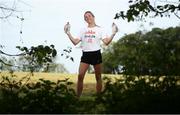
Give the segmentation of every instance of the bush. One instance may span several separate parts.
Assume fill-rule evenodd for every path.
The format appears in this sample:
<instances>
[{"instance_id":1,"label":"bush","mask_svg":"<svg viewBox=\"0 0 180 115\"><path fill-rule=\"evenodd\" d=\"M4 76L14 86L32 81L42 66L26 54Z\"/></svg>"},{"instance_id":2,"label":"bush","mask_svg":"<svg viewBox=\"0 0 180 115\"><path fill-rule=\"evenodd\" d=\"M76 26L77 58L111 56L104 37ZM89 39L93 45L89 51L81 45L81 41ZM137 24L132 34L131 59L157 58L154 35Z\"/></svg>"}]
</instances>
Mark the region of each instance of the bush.
<instances>
[{"instance_id":1,"label":"bush","mask_svg":"<svg viewBox=\"0 0 180 115\"><path fill-rule=\"evenodd\" d=\"M3 76L2 79L0 86L1 90L0 91L1 95L0 100L0 113L73 113L76 111L75 106L76 108L77 99L75 95L75 91L69 87L72 83L67 81L69 80L68 79L62 80L58 80L56 83L48 80L41 79L36 83L31 83L23 84L23 80L18 81L14 79L16 77L12 74L10 77L6 76Z\"/></svg>"},{"instance_id":2,"label":"bush","mask_svg":"<svg viewBox=\"0 0 180 115\"><path fill-rule=\"evenodd\" d=\"M180 78L175 76L161 77L143 76L139 77L133 76L124 76L123 79L117 79L114 81L107 77L104 78L105 87L102 93L97 95L92 95L91 98L83 97L77 99L74 89L71 88L72 82L69 82L68 79L62 80L57 81L56 83L48 80L40 79L35 83L30 83L27 81L31 78L27 77L17 80L15 75L13 73L9 76L2 76L2 79L0 81L0 113L6 113L10 114L17 113L52 113L88 113L92 114L94 113L98 114L99 113L111 114L116 113L180 113L179 106L180 108L180 99L179 101L180 93Z\"/></svg>"},{"instance_id":3,"label":"bush","mask_svg":"<svg viewBox=\"0 0 180 115\"><path fill-rule=\"evenodd\" d=\"M105 111L101 111L101 113L180 113L179 106L180 108L180 99L179 101L180 93L180 87L178 84L179 77L142 77L126 76L125 79L126 80L118 79L113 83L110 79L106 78L105 79L105 88L103 92L96 98L97 102L97 104L103 104L105 108Z\"/></svg>"}]
</instances>

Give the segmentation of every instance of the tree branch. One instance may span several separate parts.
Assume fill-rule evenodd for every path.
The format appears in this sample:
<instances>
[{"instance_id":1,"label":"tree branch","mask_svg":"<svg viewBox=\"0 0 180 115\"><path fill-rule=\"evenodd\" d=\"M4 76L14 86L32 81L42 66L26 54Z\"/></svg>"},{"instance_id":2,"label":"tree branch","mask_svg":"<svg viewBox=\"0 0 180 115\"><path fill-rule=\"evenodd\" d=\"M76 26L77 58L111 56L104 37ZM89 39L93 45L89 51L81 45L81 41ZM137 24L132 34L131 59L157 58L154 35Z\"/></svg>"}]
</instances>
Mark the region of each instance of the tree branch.
<instances>
[{"instance_id":1,"label":"tree branch","mask_svg":"<svg viewBox=\"0 0 180 115\"><path fill-rule=\"evenodd\" d=\"M180 19L180 15L179 17L175 12L174 14L175 16Z\"/></svg>"},{"instance_id":2,"label":"tree branch","mask_svg":"<svg viewBox=\"0 0 180 115\"><path fill-rule=\"evenodd\" d=\"M178 5L177 7L171 8L171 7L163 11L158 11L160 10L155 9L155 12L160 13L160 14L163 13L167 12L172 9L179 9L180 7Z\"/></svg>"},{"instance_id":3,"label":"tree branch","mask_svg":"<svg viewBox=\"0 0 180 115\"><path fill-rule=\"evenodd\" d=\"M5 65L10 66L14 66L11 64L9 64L0 59L0 62L4 64Z\"/></svg>"},{"instance_id":4,"label":"tree branch","mask_svg":"<svg viewBox=\"0 0 180 115\"><path fill-rule=\"evenodd\" d=\"M26 54L27 53L16 54L14 55L5 53L1 50L0 49L0 54L3 54L7 56L21 56Z\"/></svg>"},{"instance_id":5,"label":"tree branch","mask_svg":"<svg viewBox=\"0 0 180 115\"><path fill-rule=\"evenodd\" d=\"M0 6L0 9L11 11L17 11L11 8L7 8Z\"/></svg>"}]
</instances>

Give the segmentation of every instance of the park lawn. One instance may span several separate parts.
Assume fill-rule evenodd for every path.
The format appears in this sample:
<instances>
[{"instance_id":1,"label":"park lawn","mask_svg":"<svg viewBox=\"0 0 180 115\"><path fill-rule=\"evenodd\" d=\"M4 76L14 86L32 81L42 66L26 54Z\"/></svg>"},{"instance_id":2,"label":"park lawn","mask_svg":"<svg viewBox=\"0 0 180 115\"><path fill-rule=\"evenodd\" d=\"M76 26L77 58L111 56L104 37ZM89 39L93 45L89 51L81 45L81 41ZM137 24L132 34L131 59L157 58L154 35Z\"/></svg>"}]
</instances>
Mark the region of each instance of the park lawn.
<instances>
[{"instance_id":1,"label":"park lawn","mask_svg":"<svg viewBox=\"0 0 180 115\"><path fill-rule=\"evenodd\" d=\"M72 87L75 91L76 90L76 86L77 78L78 74L57 73L53 73L37 72L33 72L33 76L30 72L14 72L13 75L17 76L14 78L18 80L26 76L29 77L30 75L30 81L28 82L34 82L34 83L38 81L39 79L43 79L52 81L53 82L57 82L57 80L59 80L70 79L67 81L73 82ZM95 82L96 84L95 75L93 74L86 74L84 80L84 85L83 94L81 95L88 96L94 94L96 91L96 87ZM123 77L120 75L106 74L102 74L102 78L106 76L107 77L111 78L112 79L119 78ZM1 73L0 77L5 76L10 76L10 73L8 72L1 72L0 75Z\"/></svg>"},{"instance_id":2,"label":"park lawn","mask_svg":"<svg viewBox=\"0 0 180 115\"><path fill-rule=\"evenodd\" d=\"M14 72L13 74L17 76L17 79L19 79L26 76L31 76L31 81L34 82L38 81L38 79L44 79L49 80L55 82L58 80L70 79L68 80L74 83L78 82L77 81L77 78L78 74L57 73L53 73L37 72L33 72L33 75L30 75L30 72ZM86 74L84 79L84 83L96 83L95 79L95 75L93 74ZM102 74L102 77L109 77L113 79L115 78L119 78L123 76L121 75L106 74ZM0 75L1 73L0 77L5 76L10 76L10 73L8 72L1 72Z\"/></svg>"}]
</instances>

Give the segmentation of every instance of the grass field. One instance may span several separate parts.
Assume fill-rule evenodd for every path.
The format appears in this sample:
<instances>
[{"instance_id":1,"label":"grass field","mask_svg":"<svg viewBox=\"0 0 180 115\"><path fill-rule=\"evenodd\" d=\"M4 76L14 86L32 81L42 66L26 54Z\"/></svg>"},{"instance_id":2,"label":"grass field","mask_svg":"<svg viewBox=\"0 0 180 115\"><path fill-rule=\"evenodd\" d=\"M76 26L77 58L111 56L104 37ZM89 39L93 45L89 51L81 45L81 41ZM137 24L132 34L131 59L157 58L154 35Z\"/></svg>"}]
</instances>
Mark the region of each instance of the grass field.
<instances>
[{"instance_id":1,"label":"grass field","mask_svg":"<svg viewBox=\"0 0 180 115\"><path fill-rule=\"evenodd\" d=\"M58 80L63 80L68 78L70 82L73 82L72 88L76 90L76 88L77 76L79 75L75 74L71 74L55 73L48 73L38 72L34 72L29 82L36 82L40 79L50 80L51 81L56 82ZM84 84L83 95L89 95L89 93L95 93L96 89L95 82L96 84L95 75L93 74L86 74L84 80ZM26 76L30 76L30 73L28 72L14 72L13 74L17 76L17 80L22 78ZM123 76L119 75L105 74L104 74L102 74L102 78L106 76L107 77L109 77L113 79L115 78L119 78ZM10 73L8 72L1 72L0 75L1 73L0 77L5 76L10 76Z\"/></svg>"}]
</instances>

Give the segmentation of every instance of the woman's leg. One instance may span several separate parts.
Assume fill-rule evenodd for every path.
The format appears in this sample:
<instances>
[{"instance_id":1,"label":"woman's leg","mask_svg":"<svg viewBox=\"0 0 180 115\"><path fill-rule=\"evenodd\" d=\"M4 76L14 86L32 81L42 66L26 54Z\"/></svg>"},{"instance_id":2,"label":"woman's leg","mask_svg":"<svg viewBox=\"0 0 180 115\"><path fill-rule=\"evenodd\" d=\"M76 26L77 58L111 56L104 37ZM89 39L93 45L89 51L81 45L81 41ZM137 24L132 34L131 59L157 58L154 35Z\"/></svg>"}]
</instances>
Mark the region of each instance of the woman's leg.
<instances>
[{"instance_id":1,"label":"woman's leg","mask_svg":"<svg viewBox=\"0 0 180 115\"><path fill-rule=\"evenodd\" d=\"M82 62L81 62L79 67L79 71L77 85L77 96L80 97L82 93L83 87L83 82L85 74L89 66L90 65Z\"/></svg>"},{"instance_id":2,"label":"woman's leg","mask_svg":"<svg viewBox=\"0 0 180 115\"><path fill-rule=\"evenodd\" d=\"M96 64L98 65L94 65L95 74L96 80L96 89L97 93L100 93L102 89L102 85L101 72L101 64Z\"/></svg>"}]
</instances>

